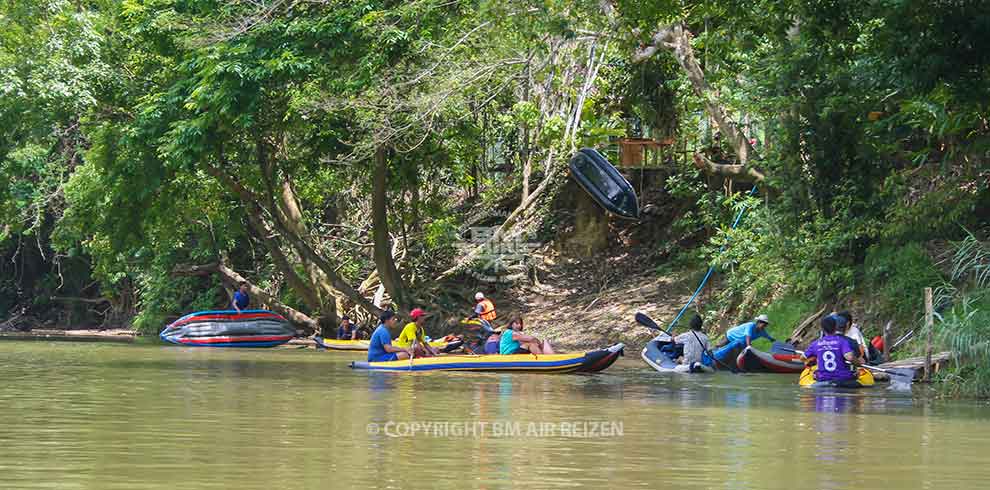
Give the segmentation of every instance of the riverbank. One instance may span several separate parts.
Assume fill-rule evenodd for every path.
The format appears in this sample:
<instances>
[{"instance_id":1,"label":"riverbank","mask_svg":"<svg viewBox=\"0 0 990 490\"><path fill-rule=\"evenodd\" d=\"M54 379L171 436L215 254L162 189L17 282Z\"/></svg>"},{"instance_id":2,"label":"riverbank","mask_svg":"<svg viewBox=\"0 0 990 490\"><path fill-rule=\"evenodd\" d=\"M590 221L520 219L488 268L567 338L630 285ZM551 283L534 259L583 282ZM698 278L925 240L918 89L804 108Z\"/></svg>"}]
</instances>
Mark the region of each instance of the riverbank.
<instances>
[{"instance_id":1,"label":"riverbank","mask_svg":"<svg viewBox=\"0 0 990 490\"><path fill-rule=\"evenodd\" d=\"M56 341L72 341L83 342L87 341L100 342L132 342L141 335L138 331L127 329L109 329L105 330L89 329L68 330L52 329L33 329L28 331L14 331L0 332L0 340L33 340Z\"/></svg>"}]
</instances>

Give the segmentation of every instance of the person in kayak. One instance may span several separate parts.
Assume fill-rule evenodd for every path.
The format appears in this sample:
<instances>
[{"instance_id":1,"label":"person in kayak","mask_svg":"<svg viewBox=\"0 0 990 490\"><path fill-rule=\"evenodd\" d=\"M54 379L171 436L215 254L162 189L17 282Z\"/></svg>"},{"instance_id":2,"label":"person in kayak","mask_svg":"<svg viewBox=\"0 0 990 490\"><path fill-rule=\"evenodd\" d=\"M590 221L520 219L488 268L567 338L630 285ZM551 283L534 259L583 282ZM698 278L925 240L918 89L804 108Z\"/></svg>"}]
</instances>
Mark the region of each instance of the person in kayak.
<instances>
[{"instance_id":1,"label":"person in kayak","mask_svg":"<svg viewBox=\"0 0 990 490\"><path fill-rule=\"evenodd\" d=\"M413 348L416 356L433 356L438 355L438 351L432 348L425 339L425 332L424 325L427 314L425 311L419 308L415 308L409 313L412 321L405 326L398 337L394 340L393 345L404 348Z\"/></svg>"},{"instance_id":2,"label":"person in kayak","mask_svg":"<svg viewBox=\"0 0 990 490\"><path fill-rule=\"evenodd\" d=\"M710 349L708 336L702 330L702 326L703 322L700 316L695 315L690 322L691 331L680 334L673 339L676 344L683 344L683 355L677 360L681 364L691 365L702 362L704 353Z\"/></svg>"},{"instance_id":3,"label":"person in kayak","mask_svg":"<svg viewBox=\"0 0 990 490\"><path fill-rule=\"evenodd\" d=\"M499 346L499 353L504 355L519 354L555 354L549 341L542 341L529 335L522 333L523 327L523 321L522 317L517 317L511 321L508 327L501 335Z\"/></svg>"},{"instance_id":4,"label":"person in kayak","mask_svg":"<svg viewBox=\"0 0 990 490\"><path fill-rule=\"evenodd\" d=\"M765 330L770 321L766 315L762 314L754 318L754 321L745 323L729 329L726 333L726 339L717 347L721 348L731 344L736 348L745 348L751 346L752 342L760 338L765 338L774 343L775 339Z\"/></svg>"},{"instance_id":5,"label":"person in kayak","mask_svg":"<svg viewBox=\"0 0 990 490\"><path fill-rule=\"evenodd\" d=\"M356 326L351 323L349 317L345 315L341 319L341 323L338 328L337 335L337 340L358 340L358 331Z\"/></svg>"},{"instance_id":6,"label":"person in kayak","mask_svg":"<svg viewBox=\"0 0 990 490\"><path fill-rule=\"evenodd\" d=\"M817 369L814 376L816 381L823 381L839 383L852 381L856 380L856 373L855 366L861 364L861 360L851 344L848 338L838 333L838 323L835 316L829 315L820 320L823 336L819 339L811 343L802 356L802 360L809 364L817 364Z\"/></svg>"},{"instance_id":7,"label":"person in kayak","mask_svg":"<svg viewBox=\"0 0 990 490\"><path fill-rule=\"evenodd\" d=\"M234 294L230 305L240 314L243 310L247 309L250 304L250 297L248 293L248 287L247 282L240 282L238 290Z\"/></svg>"},{"instance_id":8,"label":"person in kayak","mask_svg":"<svg viewBox=\"0 0 990 490\"><path fill-rule=\"evenodd\" d=\"M834 314L845 322L845 326L844 335L856 343L856 347L859 357L869 362L873 362L880 359L880 354L874 346L866 341L858 324L855 323L852 315L847 309Z\"/></svg>"},{"instance_id":9,"label":"person in kayak","mask_svg":"<svg viewBox=\"0 0 990 490\"><path fill-rule=\"evenodd\" d=\"M368 362L381 362L408 359L413 356L412 350L391 345L391 339L390 328L394 328L397 323L398 319L391 310L385 310L380 317L380 322L371 337L368 352Z\"/></svg>"}]
</instances>

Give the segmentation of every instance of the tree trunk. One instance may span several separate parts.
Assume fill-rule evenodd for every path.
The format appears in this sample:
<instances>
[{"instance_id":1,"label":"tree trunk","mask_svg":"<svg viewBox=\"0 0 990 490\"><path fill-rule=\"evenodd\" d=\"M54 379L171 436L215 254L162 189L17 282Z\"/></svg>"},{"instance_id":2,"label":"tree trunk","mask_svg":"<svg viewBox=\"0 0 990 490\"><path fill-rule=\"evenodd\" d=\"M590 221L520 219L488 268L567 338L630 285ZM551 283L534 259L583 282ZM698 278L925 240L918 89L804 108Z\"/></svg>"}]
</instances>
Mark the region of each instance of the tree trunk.
<instances>
[{"instance_id":1,"label":"tree trunk","mask_svg":"<svg viewBox=\"0 0 990 490\"><path fill-rule=\"evenodd\" d=\"M722 164L715 163L701 155L696 153L693 157L695 167L708 173L736 179L740 181L757 182L762 182L765 178L764 174L754 168L742 165Z\"/></svg>"},{"instance_id":2,"label":"tree trunk","mask_svg":"<svg viewBox=\"0 0 990 490\"><path fill-rule=\"evenodd\" d=\"M375 316L381 315L382 310L371 303L339 276L331 263L316 252L306 241L303 237L293 232L286 226L277 209L268 211L274 229L293 246L299 254L302 261L310 261L320 269L330 283L331 287L352 300L356 304ZM215 177L239 197L244 205L249 209L260 208L261 200L232 177L218 168L208 164L205 168L210 175Z\"/></svg>"},{"instance_id":3,"label":"tree trunk","mask_svg":"<svg viewBox=\"0 0 990 490\"><path fill-rule=\"evenodd\" d=\"M573 233L565 238L565 246L573 255L584 258L591 257L608 246L609 218L606 212L574 181L570 180L562 192L574 197L575 226Z\"/></svg>"},{"instance_id":4,"label":"tree trunk","mask_svg":"<svg viewBox=\"0 0 990 490\"><path fill-rule=\"evenodd\" d=\"M659 27L652 37L652 43L637 50L632 57L635 62L640 62L651 57L662 48L670 50L687 77L695 94L702 98L707 111L733 148L741 166L748 167L750 162L750 156L755 153L748 140L731 119L714 92L708 84L703 71L695 56L690 43L691 34L680 22ZM600 4L603 12L610 21L614 29L618 27L619 21L615 6L614 0L601 0ZM764 175L759 170L757 174Z\"/></svg>"},{"instance_id":5,"label":"tree trunk","mask_svg":"<svg viewBox=\"0 0 990 490\"><path fill-rule=\"evenodd\" d=\"M316 289L301 278L282 251L279 243L270 237L270 231L252 210L248 214L248 218L257 238L263 243L268 250L276 267L282 274L291 288L299 295L309 309L315 312L322 312L320 300Z\"/></svg>"},{"instance_id":6,"label":"tree trunk","mask_svg":"<svg viewBox=\"0 0 990 490\"><path fill-rule=\"evenodd\" d=\"M374 155L372 209L373 252L376 268L383 284L396 306L403 309L409 309L403 283L392 256L392 246L390 238L387 215L387 161L384 147L379 147Z\"/></svg>"},{"instance_id":7,"label":"tree trunk","mask_svg":"<svg viewBox=\"0 0 990 490\"><path fill-rule=\"evenodd\" d=\"M281 196L279 203L280 209L288 227L299 236L306 236L308 231L303 220L302 211L291 185L288 179L284 179L282 183ZM311 282L315 287L321 307L330 303L335 303L339 293L332 288L323 272L309 260L301 260L302 264L306 270Z\"/></svg>"}]
</instances>

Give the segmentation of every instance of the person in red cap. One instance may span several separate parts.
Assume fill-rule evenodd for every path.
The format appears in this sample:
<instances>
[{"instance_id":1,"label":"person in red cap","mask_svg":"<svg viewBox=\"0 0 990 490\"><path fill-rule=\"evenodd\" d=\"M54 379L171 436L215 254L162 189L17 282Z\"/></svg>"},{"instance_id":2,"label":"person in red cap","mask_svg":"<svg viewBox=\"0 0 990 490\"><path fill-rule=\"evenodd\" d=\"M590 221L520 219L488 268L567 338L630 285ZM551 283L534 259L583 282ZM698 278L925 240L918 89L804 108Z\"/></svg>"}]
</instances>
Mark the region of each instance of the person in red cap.
<instances>
[{"instance_id":1,"label":"person in red cap","mask_svg":"<svg viewBox=\"0 0 990 490\"><path fill-rule=\"evenodd\" d=\"M438 351L430 346L425 339L425 332L424 327L425 319L428 315L425 311L419 308L415 308L410 312L410 316L413 321L407 324L401 332L398 338L393 341L393 344L399 347L407 348L412 347L415 343L415 355L420 356L434 356L438 355Z\"/></svg>"}]
</instances>

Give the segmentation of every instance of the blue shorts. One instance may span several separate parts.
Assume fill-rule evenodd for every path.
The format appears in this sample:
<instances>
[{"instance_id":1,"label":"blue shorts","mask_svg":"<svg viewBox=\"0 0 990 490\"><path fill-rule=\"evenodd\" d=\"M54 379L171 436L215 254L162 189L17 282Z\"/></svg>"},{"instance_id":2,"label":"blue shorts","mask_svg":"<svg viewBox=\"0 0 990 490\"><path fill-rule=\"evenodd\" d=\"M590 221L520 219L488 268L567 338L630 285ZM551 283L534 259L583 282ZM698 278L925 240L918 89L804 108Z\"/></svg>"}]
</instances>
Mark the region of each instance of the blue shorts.
<instances>
[{"instance_id":1,"label":"blue shorts","mask_svg":"<svg viewBox=\"0 0 990 490\"><path fill-rule=\"evenodd\" d=\"M397 353L391 352L377 358L373 359L369 359L369 362L385 362L398 360Z\"/></svg>"}]
</instances>

